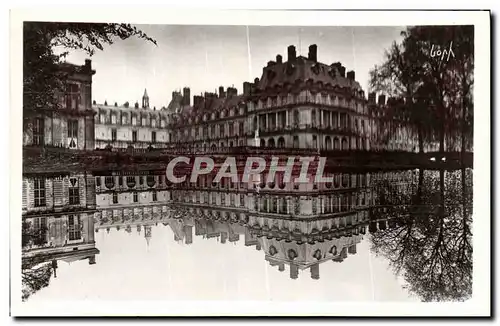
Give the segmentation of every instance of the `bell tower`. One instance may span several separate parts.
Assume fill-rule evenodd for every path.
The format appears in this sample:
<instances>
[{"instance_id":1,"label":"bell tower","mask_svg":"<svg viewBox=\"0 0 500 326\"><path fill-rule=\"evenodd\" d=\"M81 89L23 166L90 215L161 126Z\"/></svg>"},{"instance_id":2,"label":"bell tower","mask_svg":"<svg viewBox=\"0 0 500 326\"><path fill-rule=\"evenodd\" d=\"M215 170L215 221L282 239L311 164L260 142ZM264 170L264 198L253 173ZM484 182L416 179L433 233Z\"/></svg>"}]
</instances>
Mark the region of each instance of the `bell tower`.
<instances>
[{"instance_id":1,"label":"bell tower","mask_svg":"<svg viewBox=\"0 0 500 326\"><path fill-rule=\"evenodd\" d=\"M147 91L145 88L144 94L142 98L142 108L149 108L149 97L147 93Z\"/></svg>"}]
</instances>

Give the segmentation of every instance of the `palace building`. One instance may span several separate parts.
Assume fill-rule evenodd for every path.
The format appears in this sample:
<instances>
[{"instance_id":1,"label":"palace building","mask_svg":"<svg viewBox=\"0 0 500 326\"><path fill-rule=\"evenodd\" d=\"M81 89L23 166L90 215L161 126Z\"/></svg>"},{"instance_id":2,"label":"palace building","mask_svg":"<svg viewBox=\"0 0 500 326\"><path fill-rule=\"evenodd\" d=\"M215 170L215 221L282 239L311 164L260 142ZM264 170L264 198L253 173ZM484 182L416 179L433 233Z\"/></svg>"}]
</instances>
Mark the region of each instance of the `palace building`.
<instances>
[{"instance_id":1,"label":"palace building","mask_svg":"<svg viewBox=\"0 0 500 326\"><path fill-rule=\"evenodd\" d=\"M23 259L33 259L37 261L64 259L89 258L89 264L95 264L95 255L100 252L95 248L94 233L94 214L96 210L94 177L90 173L83 172L81 173L66 173L59 175L35 174L23 176L22 189Z\"/></svg>"},{"instance_id":2,"label":"palace building","mask_svg":"<svg viewBox=\"0 0 500 326\"><path fill-rule=\"evenodd\" d=\"M96 71L92 69L91 60L85 60L85 64L81 66L68 63L64 63L60 64L61 73L67 75L66 85L66 92L57 95L61 104L58 109L50 110L41 110L29 115L25 122L25 126L23 132L23 146L43 146L58 147L81 150L94 150L94 133L95 129L94 122L94 112L92 109L92 78ZM25 115L30 112L24 112Z\"/></svg>"},{"instance_id":3,"label":"palace building","mask_svg":"<svg viewBox=\"0 0 500 326\"><path fill-rule=\"evenodd\" d=\"M251 145L255 132L259 132L262 147L310 148L314 149L333 150L370 149L370 129L368 108L364 93L355 77L355 71L346 72L346 68L339 62L328 65L317 61L317 45L310 45L308 57L296 55L295 47L292 45L288 47L288 56L285 62L280 54L264 68L261 78L256 78L253 83L244 82L242 95L238 93L235 87L219 88L219 93L206 93L202 96L194 96L193 106L185 106L176 111L172 121L173 140L177 145L198 148Z\"/></svg>"},{"instance_id":4,"label":"palace building","mask_svg":"<svg viewBox=\"0 0 500 326\"><path fill-rule=\"evenodd\" d=\"M158 110L149 107L149 97L145 88L141 106L136 102L133 107L127 102L119 107L117 103L110 105L106 102L102 105L94 103L93 108L96 112L95 121L95 144L96 148L103 149L107 147L116 148L146 148L150 147L157 148L165 148L170 141L170 135L168 128L170 117L165 110Z\"/></svg>"},{"instance_id":5,"label":"palace building","mask_svg":"<svg viewBox=\"0 0 500 326\"><path fill-rule=\"evenodd\" d=\"M91 150L96 149L150 149L177 148L205 150L209 149L254 146L254 136L258 133L261 147L270 148L296 148L329 151L376 150L418 151L417 131L405 116L396 113L402 101L380 95L377 102L375 93L370 93L367 99L360 85L356 80L354 71L348 71L339 61L328 65L317 60L317 47L314 43L309 48L308 56L297 56L294 45L288 46L286 61L281 54L264 66L261 76L252 82L244 82L241 94L234 86L225 88L221 85L217 91L194 95L192 103L190 88L185 86L181 91L173 91L171 100L165 108L151 108L148 93L144 90L141 103L112 104L105 101L102 105L91 101L92 77L95 73L88 59L83 66L61 63L61 70L69 72L67 92L61 96L61 108L57 113L53 112L32 118L24 132L24 146L49 146Z\"/></svg>"}]
</instances>

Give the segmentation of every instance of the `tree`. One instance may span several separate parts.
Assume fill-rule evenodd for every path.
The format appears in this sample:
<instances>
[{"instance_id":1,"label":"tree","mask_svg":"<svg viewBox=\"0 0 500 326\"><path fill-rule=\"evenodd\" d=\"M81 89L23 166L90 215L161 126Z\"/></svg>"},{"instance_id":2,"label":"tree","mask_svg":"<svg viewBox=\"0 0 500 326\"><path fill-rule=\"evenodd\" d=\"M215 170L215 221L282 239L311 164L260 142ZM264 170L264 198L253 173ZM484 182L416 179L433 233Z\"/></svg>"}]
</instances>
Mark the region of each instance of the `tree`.
<instances>
[{"instance_id":1,"label":"tree","mask_svg":"<svg viewBox=\"0 0 500 326\"><path fill-rule=\"evenodd\" d=\"M135 27L128 24L104 23L76 23L54 22L25 22L23 33L23 113L26 120L30 115L48 111L56 113L61 104L57 95L65 92L65 83L68 73L60 69L60 63L67 55L69 50L82 50L91 56L98 50L103 50L105 45L110 45L117 39L123 40L135 36L150 42L156 45L156 41ZM59 54L55 53L54 48L64 48L63 52Z\"/></svg>"},{"instance_id":2,"label":"tree","mask_svg":"<svg viewBox=\"0 0 500 326\"><path fill-rule=\"evenodd\" d=\"M49 285L52 274L52 267L50 263L46 262L39 266L35 266L29 261L23 261L22 268L22 300L24 301L28 299L31 295L43 288Z\"/></svg>"},{"instance_id":3,"label":"tree","mask_svg":"<svg viewBox=\"0 0 500 326\"><path fill-rule=\"evenodd\" d=\"M418 26L409 28L402 33L403 39L400 43L395 42L386 53L383 64L372 69L370 83L371 88L376 91L382 91L392 96L406 98L404 111L388 112L388 119L398 118L405 111L411 123L418 131L419 148L421 152L425 141L439 141L439 151L444 152L446 142L448 147L458 140L458 134L461 133L462 153L470 147L465 144L472 141L473 109L472 89L473 85L473 66L474 34L473 26Z\"/></svg>"},{"instance_id":4,"label":"tree","mask_svg":"<svg viewBox=\"0 0 500 326\"><path fill-rule=\"evenodd\" d=\"M411 200L407 215L398 211L398 216L402 223L395 227L374 232L371 237L372 249L377 253L387 258L395 271L403 276L408 285L409 292L417 294L423 301L442 301L446 300L461 301L470 298L472 291L472 274L471 217L472 197L469 193L472 186L472 174L470 170L461 169L462 171L447 172L443 170L437 171L425 171L423 180L419 180L415 196L405 197ZM394 190L387 188L376 191L377 193L386 192L386 206L391 207L396 207L401 203ZM388 214L394 213L389 210Z\"/></svg>"},{"instance_id":5,"label":"tree","mask_svg":"<svg viewBox=\"0 0 500 326\"><path fill-rule=\"evenodd\" d=\"M389 50L385 51L385 56L383 64L379 66L375 66L370 72L370 86L372 90L386 93L391 97L405 99L404 104L398 108L394 107L402 102L400 101L391 103L390 112L385 112L384 120L393 121L397 121L406 116L413 122L417 130L419 147L419 151L423 152L423 148L426 124L424 123L427 117L428 117L426 107L421 105L421 102L418 96L420 87L422 86L421 73L421 67L415 64L417 60L418 51L415 50L416 42L411 38L407 36L406 32L401 32L405 39L399 44L394 41Z\"/></svg>"}]
</instances>

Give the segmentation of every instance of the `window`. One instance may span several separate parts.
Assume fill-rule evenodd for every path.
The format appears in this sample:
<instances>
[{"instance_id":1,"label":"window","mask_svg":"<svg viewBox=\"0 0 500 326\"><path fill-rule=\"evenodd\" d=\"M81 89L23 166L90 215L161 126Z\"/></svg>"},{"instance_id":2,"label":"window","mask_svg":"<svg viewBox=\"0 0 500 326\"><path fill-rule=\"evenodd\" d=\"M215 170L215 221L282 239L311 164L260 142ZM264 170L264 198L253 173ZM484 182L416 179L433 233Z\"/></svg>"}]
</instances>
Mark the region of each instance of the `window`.
<instances>
[{"instance_id":1,"label":"window","mask_svg":"<svg viewBox=\"0 0 500 326\"><path fill-rule=\"evenodd\" d=\"M116 141L117 139L117 131L116 129L112 129L112 141Z\"/></svg>"},{"instance_id":2,"label":"window","mask_svg":"<svg viewBox=\"0 0 500 326\"><path fill-rule=\"evenodd\" d=\"M212 125L211 128L211 137L216 137L216 129L215 125Z\"/></svg>"},{"instance_id":3,"label":"window","mask_svg":"<svg viewBox=\"0 0 500 326\"><path fill-rule=\"evenodd\" d=\"M80 95L79 92L79 88L77 84L69 84L68 86L67 84L66 104L66 108L69 109L78 109L79 103L79 99Z\"/></svg>"},{"instance_id":4,"label":"window","mask_svg":"<svg viewBox=\"0 0 500 326\"><path fill-rule=\"evenodd\" d=\"M116 123L117 118L116 120L116 116L117 115L113 114L111 116L111 122L112 124L116 124L117 122Z\"/></svg>"},{"instance_id":5,"label":"window","mask_svg":"<svg viewBox=\"0 0 500 326\"><path fill-rule=\"evenodd\" d=\"M96 186L101 186L101 178L100 177L96 177Z\"/></svg>"},{"instance_id":6,"label":"window","mask_svg":"<svg viewBox=\"0 0 500 326\"><path fill-rule=\"evenodd\" d=\"M47 229L47 222L46 217L42 217L40 218L34 218L33 222L33 226L35 238L35 243L38 244L43 244L47 242L46 239Z\"/></svg>"},{"instance_id":7,"label":"window","mask_svg":"<svg viewBox=\"0 0 500 326\"><path fill-rule=\"evenodd\" d=\"M44 177L39 179L35 179L34 182L34 203L35 207L41 207L46 205L45 190L45 181Z\"/></svg>"},{"instance_id":8,"label":"window","mask_svg":"<svg viewBox=\"0 0 500 326\"><path fill-rule=\"evenodd\" d=\"M132 116L132 125L135 126L137 125L137 117L136 116Z\"/></svg>"},{"instance_id":9,"label":"window","mask_svg":"<svg viewBox=\"0 0 500 326\"><path fill-rule=\"evenodd\" d=\"M118 177L118 182L119 186L123 186L123 177L121 176Z\"/></svg>"},{"instance_id":10,"label":"window","mask_svg":"<svg viewBox=\"0 0 500 326\"><path fill-rule=\"evenodd\" d=\"M72 205L76 205L80 203L79 188L78 183L78 179L76 178L70 178L69 193L69 204Z\"/></svg>"},{"instance_id":11,"label":"window","mask_svg":"<svg viewBox=\"0 0 500 326\"><path fill-rule=\"evenodd\" d=\"M68 217L69 231L69 239L70 241L79 240L81 239L81 229L82 227L80 217L79 215L69 215Z\"/></svg>"},{"instance_id":12,"label":"window","mask_svg":"<svg viewBox=\"0 0 500 326\"><path fill-rule=\"evenodd\" d=\"M77 147L78 129L78 121L76 120L68 120L68 129L69 147L71 148L75 148Z\"/></svg>"},{"instance_id":13,"label":"window","mask_svg":"<svg viewBox=\"0 0 500 326\"><path fill-rule=\"evenodd\" d=\"M300 117L299 112L300 111L296 110L294 112L294 122L295 124L299 124Z\"/></svg>"},{"instance_id":14,"label":"window","mask_svg":"<svg viewBox=\"0 0 500 326\"><path fill-rule=\"evenodd\" d=\"M132 131L132 140L133 142L137 142L137 131Z\"/></svg>"},{"instance_id":15,"label":"window","mask_svg":"<svg viewBox=\"0 0 500 326\"><path fill-rule=\"evenodd\" d=\"M158 192L154 191L152 193L152 199L154 202L157 201L157 193Z\"/></svg>"},{"instance_id":16,"label":"window","mask_svg":"<svg viewBox=\"0 0 500 326\"><path fill-rule=\"evenodd\" d=\"M220 137L224 137L225 131L225 126L224 124L220 124L219 131L220 129Z\"/></svg>"},{"instance_id":17,"label":"window","mask_svg":"<svg viewBox=\"0 0 500 326\"><path fill-rule=\"evenodd\" d=\"M133 202L136 203L138 202L138 194L139 193L135 192L133 194Z\"/></svg>"},{"instance_id":18,"label":"window","mask_svg":"<svg viewBox=\"0 0 500 326\"><path fill-rule=\"evenodd\" d=\"M156 132L154 131L152 131L151 136L152 142L156 142Z\"/></svg>"},{"instance_id":19,"label":"window","mask_svg":"<svg viewBox=\"0 0 500 326\"><path fill-rule=\"evenodd\" d=\"M117 204L118 202L118 194L115 192L114 191L112 196L113 204Z\"/></svg>"},{"instance_id":20,"label":"window","mask_svg":"<svg viewBox=\"0 0 500 326\"><path fill-rule=\"evenodd\" d=\"M44 144L44 119L42 118L37 118L34 120L33 127L33 143L34 145L43 146Z\"/></svg>"}]
</instances>

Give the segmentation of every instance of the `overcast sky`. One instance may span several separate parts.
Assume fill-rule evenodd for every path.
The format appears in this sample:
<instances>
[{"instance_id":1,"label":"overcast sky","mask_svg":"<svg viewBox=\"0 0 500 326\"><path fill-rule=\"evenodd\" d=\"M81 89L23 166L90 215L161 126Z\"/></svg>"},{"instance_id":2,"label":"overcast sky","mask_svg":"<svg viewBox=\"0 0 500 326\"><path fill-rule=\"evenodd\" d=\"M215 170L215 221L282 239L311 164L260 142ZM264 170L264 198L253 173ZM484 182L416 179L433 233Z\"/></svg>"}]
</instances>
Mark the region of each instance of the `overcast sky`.
<instances>
[{"instance_id":1,"label":"overcast sky","mask_svg":"<svg viewBox=\"0 0 500 326\"><path fill-rule=\"evenodd\" d=\"M241 93L242 83L261 76L263 67L271 60L275 60L277 54L281 54L286 62L288 45L296 45L298 55L307 56L309 44L318 44L318 60L327 64L339 61L349 70L355 70L357 79L365 91L368 91L369 70L382 61L384 52L393 41L400 39L400 33L405 27L305 27L249 26L219 26L167 25L139 25L138 27L157 40L157 45L135 38L120 40L98 52L91 58L96 72L93 82L93 99L100 103L105 102L122 104L126 101L140 103L145 87L150 97L150 106L166 106L170 100L172 91L187 86L191 88L191 96L206 91L213 91L220 86L228 87L234 85ZM82 64L88 56L82 52L74 52L66 59L73 63Z\"/></svg>"}]
</instances>

